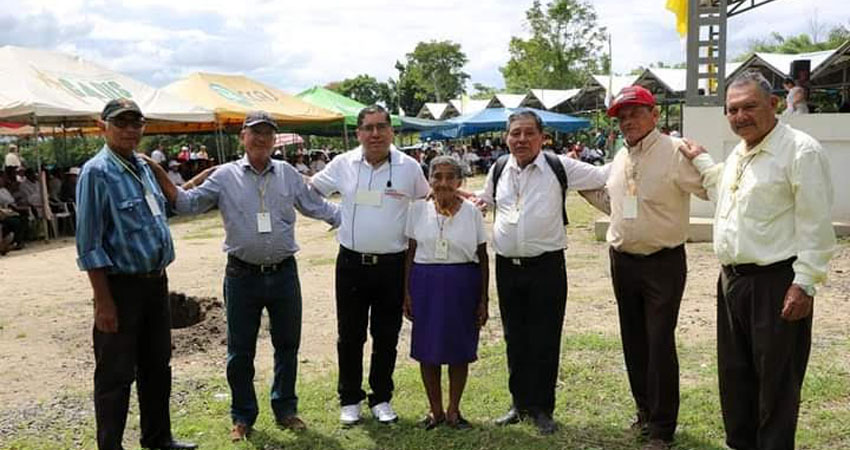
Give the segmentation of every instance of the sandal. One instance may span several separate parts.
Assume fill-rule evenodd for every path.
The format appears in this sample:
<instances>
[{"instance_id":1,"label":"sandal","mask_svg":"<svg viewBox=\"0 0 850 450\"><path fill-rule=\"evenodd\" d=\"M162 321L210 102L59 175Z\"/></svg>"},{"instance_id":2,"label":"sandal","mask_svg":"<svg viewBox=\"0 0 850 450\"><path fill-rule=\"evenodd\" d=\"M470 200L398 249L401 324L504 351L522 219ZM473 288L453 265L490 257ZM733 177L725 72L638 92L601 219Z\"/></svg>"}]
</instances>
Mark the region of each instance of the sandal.
<instances>
[{"instance_id":1,"label":"sandal","mask_svg":"<svg viewBox=\"0 0 850 450\"><path fill-rule=\"evenodd\" d=\"M471 428L471 424L459 414L458 414L457 418L453 421L451 420L447 420L447 425L451 428L458 430L463 430Z\"/></svg>"},{"instance_id":2,"label":"sandal","mask_svg":"<svg viewBox=\"0 0 850 450\"><path fill-rule=\"evenodd\" d=\"M434 417L432 413L428 413L420 422L420 426L426 430L431 430L444 423L445 421L445 415L444 415L438 419Z\"/></svg>"}]
</instances>

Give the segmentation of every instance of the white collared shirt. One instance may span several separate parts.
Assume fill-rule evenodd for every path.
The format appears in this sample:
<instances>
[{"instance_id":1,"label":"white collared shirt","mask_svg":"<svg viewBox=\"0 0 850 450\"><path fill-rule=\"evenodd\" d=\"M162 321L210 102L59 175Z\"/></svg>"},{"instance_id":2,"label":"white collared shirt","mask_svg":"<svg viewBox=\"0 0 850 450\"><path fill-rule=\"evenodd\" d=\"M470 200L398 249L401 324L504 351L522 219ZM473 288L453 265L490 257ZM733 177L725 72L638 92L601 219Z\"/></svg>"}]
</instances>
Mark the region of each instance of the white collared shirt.
<instances>
[{"instance_id":1,"label":"white collared shirt","mask_svg":"<svg viewBox=\"0 0 850 450\"><path fill-rule=\"evenodd\" d=\"M480 244L486 243L487 238L482 215L472 202L464 200L459 209L453 216L447 217L438 213L433 201L418 200L412 203L408 214L405 235L416 242L416 252L413 261L420 264L446 264L479 263L477 251ZM437 258L437 246L438 240L445 240L448 244L445 258Z\"/></svg>"},{"instance_id":2,"label":"white collared shirt","mask_svg":"<svg viewBox=\"0 0 850 450\"><path fill-rule=\"evenodd\" d=\"M407 248L407 240L404 234L409 202L426 196L431 189L418 162L391 146L390 152L391 166L384 162L375 169L364 158L361 146L340 155L331 160L324 169L311 178L311 183L324 197L339 191L342 198L342 222L337 234L339 243L344 247L357 252L381 254L402 252ZM380 207L356 202L358 190L380 192Z\"/></svg>"},{"instance_id":3,"label":"white collared shirt","mask_svg":"<svg viewBox=\"0 0 850 450\"><path fill-rule=\"evenodd\" d=\"M829 261L834 251L835 237L831 221L833 191L828 158L818 142L808 135L778 122L773 130L756 146L748 152L743 141L738 144L724 163L715 164L709 154L700 154L693 162L702 175L704 185L717 204L714 225L714 249L722 265L748 264L768 265L796 256L793 266L795 274L794 283L803 286L810 286L825 280Z\"/></svg>"},{"instance_id":4,"label":"white collared shirt","mask_svg":"<svg viewBox=\"0 0 850 450\"><path fill-rule=\"evenodd\" d=\"M521 170L514 156L510 155L500 177L495 198L496 211L492 241L496 254L507 257L533 257L547 252L561 250L567 247L566 235L562 220L562 197L560 184L541 151L532 163ZM562 155L557 156L564 167L567 178L568 189L577 190L599 189L605 186L610 170L610 164L599 167L569 158ZM494 206L493 183L493 168L489 171L484 190L477 195L490 206ZM510 223L511 212L519 205L519 216L516 223Z\"/></svg>"}]
</instances>

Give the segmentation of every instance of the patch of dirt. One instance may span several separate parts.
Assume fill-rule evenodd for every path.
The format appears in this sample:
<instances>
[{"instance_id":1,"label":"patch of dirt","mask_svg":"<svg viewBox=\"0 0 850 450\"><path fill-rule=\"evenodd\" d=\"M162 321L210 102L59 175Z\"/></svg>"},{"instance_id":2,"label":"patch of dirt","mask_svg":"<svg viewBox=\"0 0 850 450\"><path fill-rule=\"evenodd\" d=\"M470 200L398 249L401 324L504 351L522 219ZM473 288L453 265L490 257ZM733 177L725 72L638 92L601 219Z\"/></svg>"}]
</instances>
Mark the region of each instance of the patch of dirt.
<instances>
[{"instance_id":1,"label":"patch of dirt","mask_svg":"<svg viewBox=\"0 0 850 450\"><path fill-rule=\"evenodd\" d=\"M172 316L172 350L174 356L181 356L200 352L205 353L217 348L226 344L226 322L223 302L215 298L194 297L179 293L172 292L169 294Z\"/></svg>"}]
</instances>

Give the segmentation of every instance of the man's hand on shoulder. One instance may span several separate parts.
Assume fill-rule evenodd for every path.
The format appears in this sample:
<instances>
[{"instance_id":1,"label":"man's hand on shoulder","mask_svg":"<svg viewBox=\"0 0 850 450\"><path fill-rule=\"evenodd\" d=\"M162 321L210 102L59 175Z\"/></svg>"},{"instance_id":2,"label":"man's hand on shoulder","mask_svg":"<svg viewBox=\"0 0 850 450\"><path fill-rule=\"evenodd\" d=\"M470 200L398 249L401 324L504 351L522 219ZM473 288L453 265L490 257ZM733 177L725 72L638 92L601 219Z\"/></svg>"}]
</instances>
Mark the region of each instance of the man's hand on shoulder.
<instances>
[{"instance_id":1,"label":"man's hand on shoulder","mask_svg":"<svg viewBox=\"0 0 850 450\"><path fill-rule=\"evenodd\" d=\"M680 145L679 150L687 159L692 160L701 154L707 153L706 149L702 146L695 142L688 139L683 139L683 145Z\"/></svg>"}]
</instances>

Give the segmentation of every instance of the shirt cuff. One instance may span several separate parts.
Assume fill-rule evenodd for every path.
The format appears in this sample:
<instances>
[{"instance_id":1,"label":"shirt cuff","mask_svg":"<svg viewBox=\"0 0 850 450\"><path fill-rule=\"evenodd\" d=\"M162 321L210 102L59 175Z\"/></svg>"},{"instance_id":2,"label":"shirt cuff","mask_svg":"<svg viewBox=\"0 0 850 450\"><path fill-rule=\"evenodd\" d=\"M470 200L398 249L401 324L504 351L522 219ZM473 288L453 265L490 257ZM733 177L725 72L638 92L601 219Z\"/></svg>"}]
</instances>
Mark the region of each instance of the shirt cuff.
<instances>
[{"instance_id":1,"label":"shirt cuff","mask_svg":"<svg viewBox=\"0 0 850 450\"><path fill-rule=\"evenodd\" d=\"M792 284L796 284L802 287L807 286L813 286L816 284L815 279L810 275L804 274L799 272L794 274L795 276Z\"/></svg>"},{"instance_id":2,"label":"shirt cuff","mask_svg":"<svg viewBox=\"0 0 850 450\"><path fill-rule=\"evenodd\" d=\"M693 165L694 165L702 176L705 172L716 164L714 162L710 154L706 153L702 153L696 157L692 161Z\"/></svg>"},{"instance_id":3,"label":"shirt cuff","mask_svg":"<svg viewBox=\"0 0 850 450\"><path fill-rule=\"evenodd\" d=\"M77 264L80 270L85 271L109 267L114 265L107 253L101 248L97 248L79 256L77 260Z\"/></svg>"}]
</instances>

